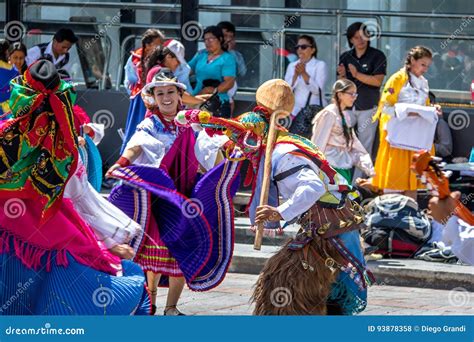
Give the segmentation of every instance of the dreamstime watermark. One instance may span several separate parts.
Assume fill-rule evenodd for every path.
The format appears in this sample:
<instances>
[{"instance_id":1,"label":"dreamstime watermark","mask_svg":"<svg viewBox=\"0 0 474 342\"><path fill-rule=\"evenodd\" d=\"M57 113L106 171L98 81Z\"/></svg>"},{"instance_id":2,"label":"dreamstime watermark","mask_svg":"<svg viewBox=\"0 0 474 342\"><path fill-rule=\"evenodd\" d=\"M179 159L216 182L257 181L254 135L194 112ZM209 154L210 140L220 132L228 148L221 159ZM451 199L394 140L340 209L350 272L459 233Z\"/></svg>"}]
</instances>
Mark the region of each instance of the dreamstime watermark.
<instances>
[{"instance_id":1,"label":"dreamstime watermark","mask_svg":"<svg viewBox=\"0 0 474 342\"><path fill-rule=\"evenodd\" d=\"M442 42L441 43L439 48L444 49L449 46L449 44L459 36L464 30L467 26L471 24L471 23L474 19L474 15L470 15L470 16L463 18L461 23L457 29L451 34L449 38L448 38Z\"/></svg>"},{"instance_id":2,"label":"dreamstime watermark","mask_svg":"<svg viewBox=\"0 0 474 342\"><path fill-rule=\"evenodd\" d=\"M6 216L11 219L16 219L22 216L26 213L26 206L22 199L16 198L11 198L6 201L3 208Z\"/></svg>"},{"instance_id":3,"label":"dreamstime watermark","mask_svg":"<svg viewBox=\"0 0 474 342\"><path fill-rule=\"evenodd\" d=\"M448 300L450 305L456 307L469 306L471 294L469 291L462 287L456 287L451 290L448 295Z\"/></svg>"},{"instance_id":4,"label":"dreamstime watermark","mask_svg":"<svg viewBox=\"0 0 474 342\"><path fill-rule=\"evenodd\" d=\"M88 41L84 44L84 49L88 50L88 49L96 43L96 41L100 40L100 39L105 37L107 32L108 32L109 28L118 23L119 25L122 14L119 12L113 16L112 19L107 22L102 29L100 29L98 33L96 33L92 39Z\"/></svg>"},{"instance_id":5,"label":"dreamstime watermark","mask_svg":"<svg viewBox=\"0 0 474 342\"><path fill-rule=\"evenodd\" d=\"M34 283L34 280L30 277L26 283L18 283L17 286L18 288L14 294L10 296L10 297L0 308L0 313L2 313L8 309L20 296L24 294L27 289Z\"/></svg>"},{"instance_id":6,"label":"dreamstime watermark","mask_svg":"<svg viewBox=\"0 0 474 342\"><path fill-rule=\"evenodd\" d=\"M440 222L442 225L446 225L449 220L453 215L457 215L459 211L463 207L459 206L456 206L456 207L445 219ZM463 206L467 206L468 203L473 199L474 195L474 193L469 193L468 195L460 199L460 201Z\"/></svg>"},{"instance_id":7,"label":"dreamstime watermark","mask_svg":"<svg viewBox=\"0 0 474 342\"><path fill-rule=\"evenodd\" d=\"M184 39L188 41L193 41L197 40L201 38L204 30L202 25L197 21L187 21L181 28L181 32Z\"/></svg>"},{"instance_id":8,"label":"dreamstime watermark","mask_svg":"<svg viewBox=\"0 0 474 342\"><path fill-rule=\"evenodd\" d=\"M108 201L112 203L116 202L122 195L122 188L119 187L117 190L113 190L113 194L112 192L108 197Z\"/></svg>"},{"instance_id":9,"label":"dreamstime watermark","mask_svg":"<svg viewBox=\"0 0 474 342\"><path fill-rule=\"evenodd\" d=\"M294 23L301 15L299 13L295 13L295 14L286 19L285 20L284 24L278 30L272 34L271 38L265 41L263 45L264 50L265 49L269 46L273 46L278 39L282 36L284 30Z\"/></svg>"},{"instance_id":10,"label":"dreamstime watermark","mask_svg":"<svg viewBox=\"0 0 474 342\"><path fill-rule=\"evenodd\" d=\"M456 130L461 130L470 126L470 117L469 115L466 111L459 109L450 112L448 116L448 124L451 129Z\"/></svg>"},{"instance_id":11,"label":"dreamstime watermark","mask_svg":"<svg viewBox=\"0 0 474 342\"><path fill-rule=\"evenodd\" d=\"M25 26L22 22L18 21L10 21L5 25L4 29L5 37L8 41L12 42L21 41L26 31L26 27Z\"/></svg>"},{"instance_id":12,"label":"dreamstime watermark","mask_svg":"<svg viewBox=\"0 0 474 342\"><path fill-rule=\"evenodd\" d=\"M105 129L111 128L113 127L115 123L115 119L113 114L110 110L102 109L95 112L92 117L92 122L94 123L103 124Z\"/></svg>"},{"instance_id":13,"label":"dreamstime watermark","mask_svg":"<svg viewBox=\"0 0 474 342\"><path fill-rule=\"evenodd\" d=\"M200 215L202 215L204 207L202 202L200 200L196 199L186 199L186 201L182 203L181 208L181 210L184 216L188 218L194 218Z\"/></svg>"},{"instance_id":14,"label":"dreamstime watermark","mask_svg":"<svg viewBox=\"0 0 474 342\"><path fill-rule=\"evenodd\" d=\"M291 125L293 120L292 119L290 115L286 115L288 116L280 117L278 120L278 124L286 128L287 129L289 129Z\"/></svg>"},{"instance_id":15,"label":"dreamstime watermark","mask_svg":"<svg viewBox=\"0 0 474 342\"><path fill-rule=\"evenodd\" d=\"M52 328L51 323L44 323L44 327L36 328L18 328L10 326L5 329L5 334L8 335L85 335L85 329L81 328Z\"/></svg>"},{"instance_id":16,"label":"dreamstime watermark","mask_svg":"<svg viewBox=\"0 0 474 342\"><path fill-rule=\"evenodd\" d=\"M270 300L273 306L280 308L290 305L292 301L293 300L291 290L285 287L278 287L274 289L273 289L270 294Z\"/></svg>"},{"instance_id":17,"label":"dreamstime watermark","mask_svg":"<svg viewBox=\"0 0 474 342\"><path fill-rule=\"evenodd\" d=\"M263 47L265 49L269 46L273 46L276 41L281 37L285 29L287 28L294 23L297 19L301 17L301 13L297 12L296 13L292 15L285 19L284 23L277 31L272 34L271 38L265 41ZM300 8L302 9L306 8L307 4L311 2L311 0L302 0L304 1L300 1Z\"/></svg>"},{"instance_id":18,"label":"dreamstime watermark","mask_svg":"<svg viewBox=\"0 0 474 342\"><path fill-rule=\"evenodd\" d=\"M382 31L380 26L377 21L368 20L370 21L365 21L361 27L361 30L360 30L362 38L367 41L373 41L380 38L381 36Z\"/></svg>"},{"instance_id":19,"label":"dreamstime watermark","mask_svg":"<svg viewBox=\"0 0 474 342\"><path fill-rule=\"evenodd\" d=\"M95 306L100 307L106 307L112 305L115 299L114 293L113 292L110 288L106 287L100 287L93 292L92 296L92 300Z\"/></svg>"}]
</instances>

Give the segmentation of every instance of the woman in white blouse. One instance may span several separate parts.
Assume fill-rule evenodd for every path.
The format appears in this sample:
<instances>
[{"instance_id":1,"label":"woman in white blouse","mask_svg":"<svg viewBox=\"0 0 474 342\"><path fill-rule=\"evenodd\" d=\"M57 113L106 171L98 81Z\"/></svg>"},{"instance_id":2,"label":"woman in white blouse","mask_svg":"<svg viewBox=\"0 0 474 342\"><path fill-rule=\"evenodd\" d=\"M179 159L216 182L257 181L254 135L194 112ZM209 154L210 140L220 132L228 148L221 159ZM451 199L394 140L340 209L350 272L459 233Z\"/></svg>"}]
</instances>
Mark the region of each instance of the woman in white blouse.
<instances>
[{"instance_id":1,"label":"woman in white blouse","mask_svg":"<svg viewBox=\"0 0 474 342\"><path fill-rule=\"evenodd\" d=\"M293 119L297 116L300 111L305 107L309 99L309 105L325 106L324 95L324 89L328 72L326 63L316 58L318 50L316 43L313 37L308 35L302 35L298 37L297 45L295 46L296 52L299 58L298 60L289 64L285 76L285 81L292 87L295 97L295 105L291 115Z\"/></svg>"},{"instance_id":2,"label":"woman in white blouse","mask_svg":"<svg viewBox=\"0 0 474 342\"><path fill-rule=\"evenodd\" d=\"M345 79L341 79L335 82L332 92L332 103L326 107L316 115L313 121L313 134L311 139L314 144L317 145L324 154L330 165L338 171L347 180L349 184L352 182L352 170L355 165L370 176L374 176L374 167L370 156L354 133L349 122L350 118L345 110L351 108L357 97L357 90L356 86L352 81Z\"/></svg>"}]
</instances>

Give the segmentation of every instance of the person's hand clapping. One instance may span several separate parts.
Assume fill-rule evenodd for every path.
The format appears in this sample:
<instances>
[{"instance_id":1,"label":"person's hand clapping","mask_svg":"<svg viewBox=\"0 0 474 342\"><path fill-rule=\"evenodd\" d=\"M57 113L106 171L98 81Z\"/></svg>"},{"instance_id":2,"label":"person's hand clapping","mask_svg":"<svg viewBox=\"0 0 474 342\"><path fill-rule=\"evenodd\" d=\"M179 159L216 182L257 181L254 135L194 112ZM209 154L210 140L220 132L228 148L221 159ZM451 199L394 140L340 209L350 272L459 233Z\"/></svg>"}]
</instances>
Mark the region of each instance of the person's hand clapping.
<instances>
[{"instance_id":1,"label":"person's hand clapping","mask_svg":"<svg viewBox=\"0 0 474 342\"><path fill-rule=\"evenodd\" d=\"M354 78L357 78L358 72L357 68L352 64L348 64L348 67L350 72Z\"/></svg>"},{"instance_id":2,"label":"person's hand clapping","mask_svg":"<svg viewBox=\"0 0 474 342\"><path fill-rule=\"evenodd\" d=\"M340 77L345 78L346 78L346 69L344 65L343 64L339 64L337 67L337 72Z\"/></svg>"},{"instance_id":3,"label":"person's hand clapping","mask_svg":"<svg viewBox=\"0 0 474 342\"><path fill-rule=\"evenodd\" d=\"M300 75L304 73L305 71L305 64L303 63L298 63L297 65L296 63L295 69L295 73L298 75Z\"/></svg>"}]
</instances>

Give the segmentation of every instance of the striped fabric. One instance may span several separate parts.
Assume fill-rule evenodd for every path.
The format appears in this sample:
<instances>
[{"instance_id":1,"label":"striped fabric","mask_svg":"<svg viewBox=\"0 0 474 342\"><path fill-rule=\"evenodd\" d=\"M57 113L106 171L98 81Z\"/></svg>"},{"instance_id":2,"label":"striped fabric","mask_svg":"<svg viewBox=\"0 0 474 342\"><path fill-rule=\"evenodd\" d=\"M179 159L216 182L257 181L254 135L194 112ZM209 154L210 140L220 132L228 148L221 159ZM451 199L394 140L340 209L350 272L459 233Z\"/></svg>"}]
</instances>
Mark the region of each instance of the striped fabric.
<instances>
[{"instance_id":1,"label":"striped fabric","mask_svg":"<svg viewBox=\"0 0 474 342\"><path fill-rule=\"evenodd\" d=\"M138 251L136 261L145 269L153 270L162 267L160 272L171 272L172 261L168 256L174 257L191 290L206 291L218 285L224 278L232 257L234 237L233 196L236 192L239 184L239 175L240 163L224 161L204 175L195 185L189 198L175 191L173 182L163 170L157 168L142 166L132 166L114 171L114 176L123 180L124 184L114 189L109 197L110 201L124 211L130 217L146 228L144 236L138 237L131 245ZM162 247L162 242L169 250L169 254Z\"/></svg>"},{"instance_id":2,"label":"striped fabric","mask_svg":"<svg viewBox=\"0 0 474 342\"><path fill-rule=\"evenodd\" d=\"M49 272L44 268L36 271L25 266L15 255L7 252L0 254L0 264L1 268L0 277L0 315L140 315L148 315L150 311L150 302L144 285L145 281L143 273L138 265L126 260L122 260L123 276L117 277L98 271L78 263L71 255L67 255L68 267L54 265Z\"/></svg>"},{"instance_id":3,"label":"striped fabric","mask_svg":"<svg viewBox=\"0 0 474 342\"><path fill-rule=\"evenodd\" d=\"M154 217L151 217L148 225L143 243L134 261L140 265L144 271L152 271L155 273L159 273L163 275L177 277L182 277L183 275L176 260L171 255L169 250L159 236L159 230Z\"/></svg>"}]
</instances>

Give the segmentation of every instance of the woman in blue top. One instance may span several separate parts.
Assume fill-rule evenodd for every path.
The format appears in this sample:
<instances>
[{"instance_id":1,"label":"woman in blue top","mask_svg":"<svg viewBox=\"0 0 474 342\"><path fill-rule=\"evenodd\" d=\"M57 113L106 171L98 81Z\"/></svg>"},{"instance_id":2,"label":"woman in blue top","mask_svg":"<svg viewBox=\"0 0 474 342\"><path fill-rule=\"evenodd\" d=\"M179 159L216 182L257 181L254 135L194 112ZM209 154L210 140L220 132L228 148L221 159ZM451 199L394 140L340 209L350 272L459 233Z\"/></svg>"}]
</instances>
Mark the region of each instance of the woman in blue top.
<instances>
[{"instance_id":1,"label":"woman in blue top","mask_svg":"<svg viewBox=\"0 0 474 342\"><path fill-rule=\"evenodd\" d=\"M235 57L226 51L224 44L224 38L222 30L216 26L208 26L204 32L204 40L206 49L198 52L189 63L189 65L196 76L197 82L192 95L205 94L212 94L216 88L222 103L220 110L219 116L227 118L230 118L230 106L227 91L233 87L236 75L236 64Z\"/></svg>"},{"instance_id":2,"label":"woman in blue top","mask_svg":"<svg viewBox=\"0 0 474 342\"><path fill-rule=\"evenodd\" d=\"M10 45L8 41L3 38L0 42L0 120L8 119L10 116L9 100L10 96L10 81L14 78L19 74L17 70L13 65L8 63L9 56L9 52L8 52Z\"/></svg>"}]
</instances>

